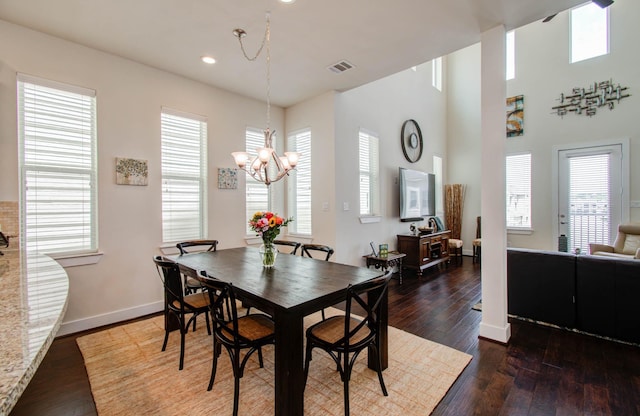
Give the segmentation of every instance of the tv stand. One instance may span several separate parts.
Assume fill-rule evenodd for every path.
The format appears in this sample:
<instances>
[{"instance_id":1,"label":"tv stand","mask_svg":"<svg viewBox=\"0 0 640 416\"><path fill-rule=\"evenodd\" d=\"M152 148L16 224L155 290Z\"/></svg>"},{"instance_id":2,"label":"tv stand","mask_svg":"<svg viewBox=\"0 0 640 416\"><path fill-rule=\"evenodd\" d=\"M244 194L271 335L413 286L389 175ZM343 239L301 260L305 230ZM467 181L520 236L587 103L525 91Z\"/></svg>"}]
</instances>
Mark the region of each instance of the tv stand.
<instances>
[{"instance_id":1,"label":"tv stand","mask_svg":"<svg viewBox=\"0 0 640 416\"><path fill-rule=\"evenodd\" d=\"M450 237L450 230L445 230L439 232L415 235L411 234L403 234L397 235L398 245L398 252L407 254L402 264L404 267L416 270L418 277L422 276L423 270L444 262L448 263L450 260L448 248L448 241Z\"/></svg>"}]
</instances>

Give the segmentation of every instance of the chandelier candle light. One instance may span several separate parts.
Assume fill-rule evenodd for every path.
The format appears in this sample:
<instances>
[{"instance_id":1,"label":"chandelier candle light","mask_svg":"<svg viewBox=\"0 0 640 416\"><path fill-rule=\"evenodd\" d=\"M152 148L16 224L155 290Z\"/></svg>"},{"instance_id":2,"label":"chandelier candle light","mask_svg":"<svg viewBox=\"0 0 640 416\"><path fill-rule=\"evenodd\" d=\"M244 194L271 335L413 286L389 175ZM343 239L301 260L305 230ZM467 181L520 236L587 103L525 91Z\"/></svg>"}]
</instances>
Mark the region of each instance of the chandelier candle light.
<instances>
[{"instance_id":1,"label":"chandelier candle light","mask_svg":"<svg viewBox=\"0 0 640 416\"><path fill-rule=\"evenodd\" d=\"M264 132L265 140L264 147L256 149L257 155L252 158L250 154L246 152L233 152L232 155L234 157L236 165L247 172L256 180L264 183L268 186L273 182L280 180L296 167L300 156L299 152L285 152L283 157L278 156L273 146L273 137L276 133L270 129L270 63L271 59L270 52L270 16L267 12L266 21L266 28L263 40L261 45L254 57L248 57L241 39L247 35L246 30L238 28L233 30L234 35L238 38L242 51L246 59L250 61L255 61L263 49L266 44L266 57L267 89L267 126Z\"/></svg>"}]
</instances>

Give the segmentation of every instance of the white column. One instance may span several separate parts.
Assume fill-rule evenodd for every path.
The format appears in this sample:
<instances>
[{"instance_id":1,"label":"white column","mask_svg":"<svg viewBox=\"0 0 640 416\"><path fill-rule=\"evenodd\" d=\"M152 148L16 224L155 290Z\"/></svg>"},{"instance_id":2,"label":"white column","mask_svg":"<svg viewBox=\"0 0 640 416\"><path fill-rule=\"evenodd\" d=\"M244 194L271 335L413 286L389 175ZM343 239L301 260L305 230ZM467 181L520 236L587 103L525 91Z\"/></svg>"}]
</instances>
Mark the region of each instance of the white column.
<instances>
[{"instance_id":1,"label":"white column","mask_svg":"<svg viewBox=\"0 0 640 416\"><path fill-rule=\"evenodd\" d=\"M481 194L482 238L481 257L482 319L479 330L480 337L491 339L503 343L509 342L510 334L510 327L507 316L506 244L505 167L506 114L505 31L504 26L499 26L483 33L481 37L481 95L482 163Z\"/></svg>"}]
</instances>

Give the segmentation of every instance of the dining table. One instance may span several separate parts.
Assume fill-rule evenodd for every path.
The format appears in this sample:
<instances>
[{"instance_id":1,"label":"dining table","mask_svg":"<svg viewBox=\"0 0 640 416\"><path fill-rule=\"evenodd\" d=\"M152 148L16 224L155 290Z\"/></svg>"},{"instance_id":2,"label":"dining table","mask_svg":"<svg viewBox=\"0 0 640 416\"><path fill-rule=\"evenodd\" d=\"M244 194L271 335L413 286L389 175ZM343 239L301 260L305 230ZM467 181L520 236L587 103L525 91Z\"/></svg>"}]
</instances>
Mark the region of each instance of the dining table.
<instances>
[{"instance_id":1,"label":"dining table","mask_svg":"<svg viewBox=\"0 0 640 416\"><path fill-rule=\"evenodd\" d=\"M275 323L275 367L274 371L275 397L274 415L285 416L302 416L304 412L304 335L303 318L322 309L339 303L345 299L348 286L366 281L381 276L383 271L305 257L286 254L278 255L274 266L270 268L263 267L258 249L253 247L241 247L218 250L213 252L191 253L173 257L183 273L195 278L202 270L209 276L232 284L238 299L248 306L254 307L271 316ZM386 293L379 307L381 340L379 351L383 370L388 366L388 302ZM369 352L368 367L375 369L377 364Z\"/></svg>"}]
</instances>

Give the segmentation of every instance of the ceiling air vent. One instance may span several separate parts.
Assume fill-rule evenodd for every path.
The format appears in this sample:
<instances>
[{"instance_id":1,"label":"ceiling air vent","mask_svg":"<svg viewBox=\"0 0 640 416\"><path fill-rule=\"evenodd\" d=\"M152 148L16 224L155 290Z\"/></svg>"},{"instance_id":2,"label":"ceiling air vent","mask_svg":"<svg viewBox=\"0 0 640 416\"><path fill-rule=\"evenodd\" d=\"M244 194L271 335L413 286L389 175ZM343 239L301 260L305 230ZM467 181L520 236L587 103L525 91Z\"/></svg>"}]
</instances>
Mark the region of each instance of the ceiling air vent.
<instances>
[{"instance_id":1,"label":"ceiling air vent","mask_svg":"<svg viewBox=\"0 0 640 416\"><path fill-rule=\"evenodd\" d=\"M343 60L330 66L326 68L335 73L342 73L355 67L354 66L354 65L349 62L345 60Z\"/></svg>"}]
</instances>

